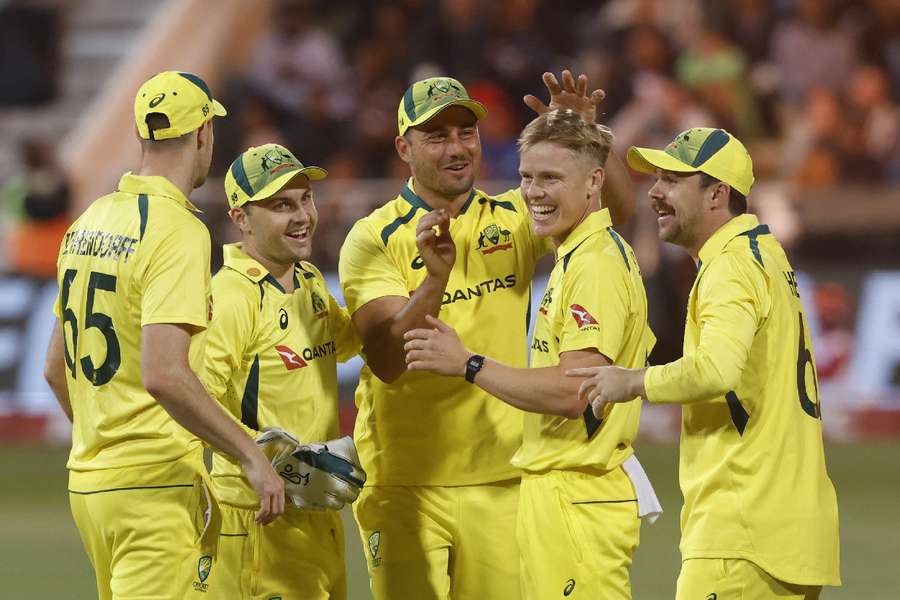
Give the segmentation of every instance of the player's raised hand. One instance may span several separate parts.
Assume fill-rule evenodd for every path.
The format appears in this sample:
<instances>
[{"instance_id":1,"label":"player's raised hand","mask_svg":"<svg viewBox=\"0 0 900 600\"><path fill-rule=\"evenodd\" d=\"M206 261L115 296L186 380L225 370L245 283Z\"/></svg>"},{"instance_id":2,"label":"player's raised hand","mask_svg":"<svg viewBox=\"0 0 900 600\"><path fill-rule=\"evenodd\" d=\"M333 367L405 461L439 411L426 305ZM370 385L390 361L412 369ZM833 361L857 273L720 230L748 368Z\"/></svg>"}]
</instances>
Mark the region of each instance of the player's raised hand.
<instances>
[{"instance_id":1,"label":"player's raised hand","mask_svg":"<svg viewBox=\"0 0 900 600\"><path fill-rule=\"evenodd\" d=\"M407 369L413 371L425 371L448 376L464 376L466 371L466 363L472 353L468 351L462 343L456 331L435 317L428 315L424 318L432 328L423 328L411 330L404 334Z\"/></svg>"},{"instance_id":2,"label":"player's raised hand","mask_svg":"<svg viewBox=\"0 0 900 600\"><path fill-rule=\"evenodd\" d=\"M550 95L549 105L545 105L540 99L532 95L526 95L523 99L526 105L539 114L556 109L571 109L580 115L583 120L589 123L596 123L597 107L605 97L605 91L597 89L588 94L588 82L586 74L580 74L576 80L570 70L563 70L559 81L552 72L545 72L542 77L544 83Z\"/></svg>"},{"instance_id":3,"label":"player's raised hand","mask_svg":"<svg viewBox=\"0 0 900 600\"><path fill-rule=\"evenodd\" d=\"M446 281L448 279L456 258L456 247L449 233L450 221L449 213L443 208L429 212L418 221L416 232L416 246L424 263L429 275Z\"/></svg>"},{"instance_id":4,"label":"player's raised hand","mask_svg":"<svg viewBox=\"0 0 900 600\"><path fill-rule=\"evenodd\" d=\"M631 401L643 394L643 369L629 369L616 366L600 366L571 369L566 371L566 375L572 377L586 377L579 389L579 399L586 404L590 403L594 415L598 418L605 418L606 405Z\"/></svg>"},{"instance_id":5,"label":"player's raised hand","mask_svg":"<svg viewBox=\"0 0 900 600\"><path fill-rule=\"evenodd\" d=\"M248 481L260 499L260 508L256 516L256 522L260 524L268 524L284 512L285 502L284 484L281 478L275 471L268 459L261 451L257 451L243 467Z\"/></svg>"}]
</instances>

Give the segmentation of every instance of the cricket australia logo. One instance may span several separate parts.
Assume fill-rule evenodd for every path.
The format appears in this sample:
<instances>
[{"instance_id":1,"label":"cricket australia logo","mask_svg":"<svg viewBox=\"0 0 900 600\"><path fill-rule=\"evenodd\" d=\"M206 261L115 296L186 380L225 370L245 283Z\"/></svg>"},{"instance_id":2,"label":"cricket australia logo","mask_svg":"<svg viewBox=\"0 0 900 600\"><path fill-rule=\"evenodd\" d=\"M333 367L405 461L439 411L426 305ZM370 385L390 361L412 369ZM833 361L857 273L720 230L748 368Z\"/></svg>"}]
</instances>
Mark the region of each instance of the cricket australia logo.
<instances>
[{"instance_id":1,"label":"cricket australia logo","mask_svg":"<svg viewBox=\"0 0 900 600\"><path fill-rule=\"evenodd\" d=\"M511 239L511 232L498 226L495 224L491 224L482 231L479 235L477 248L485 255L493 253L497 251L511 249L513 246Z\"/></svg>"},{"instance_id":2,"label":"cricket australia logo","mask_svg":"<svg viewBox=\"0 0 900 600\"><path fill-rule=\"evenodd\" d=\"M372 564L374 568L381 564L382 560L378 555L380 543L380 531L375 531L368 537L368 545L371 557L372 557Z\"/></svg>"},{"instance_id":3,"label":"cricket australia logo","mask_svg":"<svg viewBox=\"0 0 900 600\"><path fill-rule=\"evenodd\" d=\"M585 308L578 304L572 304L570 307L570 311L578 326L579 330L590 328L592 327L599 328L599 324L596 320Z\"/></svg>"},{"instance_id":4,"label":"cricket australia logo","mask_svg":"<svg viewBox=\"0 0 900 600\"><path fill-rule=\"evenodd\" d=\"M324 300L314 289L311 293L311 299L313 311L315 314L316 318L320 319L326 317L328 314L327 306Z\"/></svg>"},{"instance_id":5,"label":"cricket australia logo","mask_svg":"<svg viewBox=\"0 0 900 600\"><path fill-rule=\"evenodd\" d=\"M202 592L208 592L208 586L205 582L210 573L213 561L211 556L205 555L199 559L197 569L198 581L193 581L193 586L194 590Z\"/></svg>"},{"instance_id":6,"label":"cricket australia logo","mask_svg":"<svg viewBox=\"0 0 900 600\"><path fill-rule=\"evenodd\" d=\"M543 295L540 305L539 310L540 313L545 315L548 314L548 308L552 301L553 287L548 287Z\"/></svg>"},{"instance_id":7,"label":"cricket australia logo","mask_svg":"<svg viewBox=\"0 0 900 600\"><path fill-rule=\"evenodd\" d=\"M296 166L291 156L276 149L272 149L264 155L261 161L261 167L271 175L281 170Z\"/></svg>"},{"instance_id":8,"label":"cricket australia logo","mask_svg":"<svg viewBox=\"0 0 900 600\"><path fill-rule=\"evenodd\" d=\"M427 92L426 92L428 100L432 102L437 102L445 98L450 97L458 98L461 94L460 88L450 81L445 79L439 79L430 83Z\"/></svg>"}]
</instances>

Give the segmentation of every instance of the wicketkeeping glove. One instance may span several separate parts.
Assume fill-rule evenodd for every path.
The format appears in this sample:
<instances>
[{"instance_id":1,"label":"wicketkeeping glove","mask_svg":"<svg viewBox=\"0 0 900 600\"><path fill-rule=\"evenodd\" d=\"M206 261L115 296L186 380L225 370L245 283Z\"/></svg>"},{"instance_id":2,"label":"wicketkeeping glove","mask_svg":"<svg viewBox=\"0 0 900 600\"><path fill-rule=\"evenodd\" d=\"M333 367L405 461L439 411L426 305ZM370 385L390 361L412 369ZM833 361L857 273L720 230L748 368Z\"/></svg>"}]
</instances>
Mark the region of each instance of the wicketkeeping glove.
<instances>
[{"instance_id":1,"label":"wicketkeeping glove","mask_svg":"<svg viewBox=\"0 0 900 600\"><path fill-rule=\"evenodd\" d=\"M262 434L254 440L263 453L273 464L296 450L300 445L299 440L293 435L285 430L275 427L269 427L264 429Z\"/></svg>"},{"instance_id":2,"label":"wicketkeeping glove","mask_svg":"<svg viewBox=\"0 0 900 600\"><path fill-rule=\"evenodd\" d=\"M328 509L339 510L344 504L354 502L366 480L366 474L361 466L352 438L344 437L323 443L300 444L294 451L273 460L273 467L285 481L285 492L296 508L321 510Z\"/></svg>"}]
</instances>

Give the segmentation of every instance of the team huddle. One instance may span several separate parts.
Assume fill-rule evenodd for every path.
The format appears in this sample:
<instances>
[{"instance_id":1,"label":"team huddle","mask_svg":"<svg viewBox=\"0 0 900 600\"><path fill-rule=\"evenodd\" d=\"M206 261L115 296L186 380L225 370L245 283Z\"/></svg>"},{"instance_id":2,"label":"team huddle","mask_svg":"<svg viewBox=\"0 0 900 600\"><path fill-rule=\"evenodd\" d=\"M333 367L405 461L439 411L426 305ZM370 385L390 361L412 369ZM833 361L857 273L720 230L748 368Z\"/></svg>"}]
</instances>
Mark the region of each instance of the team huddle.
<instances>
[{"instance_id":1,"label":"team huddle","mask_svg":"<svg viewBox=\"0 0 900 600\"><path fill-rule=\"evenodd\" d=\"M68 490L72 514L94 568L99 599L345 599L347 595L341 508L352 503L375 600L631 599L630 569L644 519L651 524L663 510L633 448L643 401L682 404L679 480L684 498L678 600L817 599L823 586L840 585L836 494L826 472L815 364L793 271L777 239L746 210L754 178L751 159L741 142L722 129L696 127L682 132L663 150L632 147L626 158L631 169L656 176L648 197L658 217L660 239L685 248L699 268L688 302L683 357L667 365L647 366L655 342L639 265L630 246L615 230L634 210L635 195L626 167L612 151L613 133L595 120L603 91L589 92L586 76L543 74L550 103L525 96L537 116L519 135L521 187L495 196L476 188L482 153L477 124L488 112L455 78L439 77L414 82L399 101L396 151L412 172L395 197L352 226L340 251L339 276L346 308L337 303L310 257L318 221L313 186L328 175L276 143L249 148L231 162L224 185L224 205L242 240L223 247L224 266L210 276L210 237L188 196L207 179L213 148L213 119L227 114L201 77L168 70L146 81L135 95L135 120L143 154L139 170L122 176L117 191L95 200L68 230L59 252L56 322L44 371L73 427ZM361 353L365 361L356 392L357 416L353 439L339 436L337 364ZM537 260L550 253L555 262L537 312L529 355L531 282ZM211 469L204 464L203 447L212 449Z\"/></svg>"}]
</instances>

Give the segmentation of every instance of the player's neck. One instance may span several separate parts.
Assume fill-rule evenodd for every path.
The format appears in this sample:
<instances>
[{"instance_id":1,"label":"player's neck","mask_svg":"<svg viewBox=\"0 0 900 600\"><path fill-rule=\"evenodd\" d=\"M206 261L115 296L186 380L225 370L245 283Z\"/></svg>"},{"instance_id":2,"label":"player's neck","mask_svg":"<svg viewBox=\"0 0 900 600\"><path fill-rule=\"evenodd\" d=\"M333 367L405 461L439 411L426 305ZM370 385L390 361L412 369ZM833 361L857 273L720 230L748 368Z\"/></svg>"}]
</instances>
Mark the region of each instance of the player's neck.
<instances>
[{"instance_id":1,"label":"player's neck","mask_svg":"<svg viewBox=\"0 0 900 600\"><path fill-rule=\"evenodd\" d=\"M416 182L415 178L413 178L413 186L415 194L417 195L434 210L444 209L447 210L451 217L456 217L469 198L472 192L470 190L456 196L449 197L427 188Z\"/></svg>"},{"instance_id":2,"label":"player's neck","mask_svg":"<svg viewBox=\"0 0 900 600\"><path fill-rule=\"evenodd\" d=\"M704 221L695 239L694 243L684 246L696 264L700 259L699 255L702 248L711 237L731 220L735 216L726 211L718 211L713 215Z\"/></svg>"},{"instance_id":3,"label":"player's neck","mask_svg":"<svg viewBox=\"0 0 900 600\"><path fill-rule=\"evenodd\" d=\"M283 263L274 261L268 258L255 247L253 243L245 238L242 243L241 248L246 254L261 264L275 279L281 286L285 292L290 293L294 291L294 263Z\"/></svg>"},{"instance_id":4,"label":"player's neck","mask_svg":"<svg viewBox=\"0 0 900 600\"><path fill-rule=\"evenodd\" d=\"M165 178L177 188L188 198L194 187L193 160L184 160L180 155L176 156L165 154L152 154L148 153L143 155L141 165L136 175L143 176L160 176Z\"/></svg>"}]
</instances>

